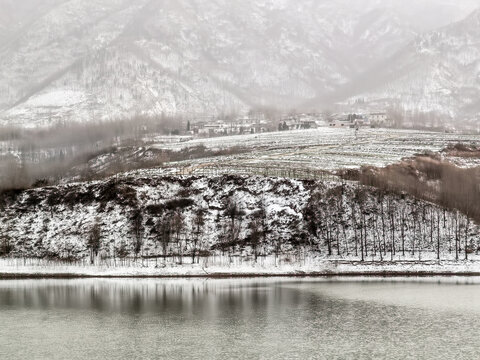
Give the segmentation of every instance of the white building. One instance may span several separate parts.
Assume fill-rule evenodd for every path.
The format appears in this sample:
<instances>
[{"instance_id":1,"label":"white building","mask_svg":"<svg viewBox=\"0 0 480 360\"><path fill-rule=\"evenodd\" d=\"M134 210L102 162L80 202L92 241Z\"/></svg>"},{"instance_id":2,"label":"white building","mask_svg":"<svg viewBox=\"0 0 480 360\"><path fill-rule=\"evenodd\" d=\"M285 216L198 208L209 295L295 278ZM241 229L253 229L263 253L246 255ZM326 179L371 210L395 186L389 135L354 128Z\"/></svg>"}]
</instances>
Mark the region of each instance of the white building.
<instances>
[{"instance_id":1,"label":"white building","mask_svg":"<svg viewBox=\"0 0 480 360\"><path fill-rule=\"evenodd\" d=\"M368 118L370 123L373 125L381 126L385 126L390 125L390 124L387 113L385 112L377 112L375 113L370 113Z\"/></svg>"},{"instance_id":2,"label":"white building","mask_svg":"<svg viewBox=\"0 0 480 360\"><path fill-rule=\"evenodd\" d=\"M225 135L248 134L258 133L267 131L266 122L262 121L254 121L247 119L239 119L239 120L228 122L221 120L214 121L200 124L194 124L194 133L200 136L218 136Z\"/></svg>"}]
</instances>

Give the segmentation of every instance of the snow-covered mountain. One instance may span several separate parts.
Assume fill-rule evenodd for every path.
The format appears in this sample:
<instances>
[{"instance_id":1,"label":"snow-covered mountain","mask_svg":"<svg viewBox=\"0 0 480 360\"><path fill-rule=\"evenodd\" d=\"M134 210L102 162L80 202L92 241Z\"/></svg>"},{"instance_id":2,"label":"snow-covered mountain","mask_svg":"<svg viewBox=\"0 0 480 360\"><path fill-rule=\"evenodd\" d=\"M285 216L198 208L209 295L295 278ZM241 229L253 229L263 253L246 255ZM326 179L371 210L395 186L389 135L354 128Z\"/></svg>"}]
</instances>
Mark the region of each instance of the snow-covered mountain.
<instances>
[{"instance_id":1,"label":"snow-covered mountain","mask_svg":"<svg viewBox=\"0 0 480 360\"><path fill-rule=\"evenodd\" d=\"M434 31L428 32L418 37L403 49L390 58L380 67L368 72L344 88L352 97L350 101L360 98L364 99L368 102L376 101L397 102L403 106L406 110L435 111L455 117L463 117L480 112L480 10L477 10L463 20ZM339 93L339 98L345 95Z\"/></svg>"},{"instance_id":2,"label":"snow-covered mountain","mask_svg":"<svg viewBox=\"0 0 480 360\"><path fill-rule=\"evenodd\" d=\"M478 5L476 0L466 0L460 5L450 0L391 0L335 1L301 0L177 0L91 0L26 0L22 1L0 0L0 122L33 125L75 120L110 119L131 116L139 113L196 115L241 112L257 106L280 106L287 109L299 106L309 100L321 98L343 86L394 54L424 31L448 24L462 17ZM427 20L423 14L430 10Z\"/></svg>"}]
</instances>

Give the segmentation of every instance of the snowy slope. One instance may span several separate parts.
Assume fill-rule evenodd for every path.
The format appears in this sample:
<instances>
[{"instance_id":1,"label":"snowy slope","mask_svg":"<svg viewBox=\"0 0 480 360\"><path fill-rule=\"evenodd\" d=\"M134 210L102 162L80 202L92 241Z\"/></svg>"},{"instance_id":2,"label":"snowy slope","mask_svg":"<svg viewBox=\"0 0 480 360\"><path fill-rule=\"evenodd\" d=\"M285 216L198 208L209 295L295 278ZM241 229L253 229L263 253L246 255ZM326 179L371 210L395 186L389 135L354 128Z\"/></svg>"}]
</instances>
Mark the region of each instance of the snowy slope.
<instances>
[{"instance_id":1,"label":"snowy slope","mask_svg":"<svg viewBox=\"0 0 480 360\"><path fill-rule=\"evenodd\" d=\"M1 198L0 227L0 250L5 251L5 244L9 244L9 255L15 257L36 257L58 259L80 259L88 256L87 243L96 222L99 227L99 251L106 257L133 256L136 242L140 239L138 254L146 257L181 254L191 256L195 238L199 240L196 249L205 255L226 254L244 257L256 255L291 254L307 251L319 256L335 255L360 257L359 238L364 239L367 254L381 260L380 248L386 254L393 244L397 252L405 251L421 257L434 252L439 238L443 258L448 255L451 259L455 228L461 249L467 243L475 250L478 245L479 227L457 213L443 210L432 204L406 196L382 193L374 189L350 184L316 182L276 178L229 176L208 178L202 177L151 177L139 177L113 178L102 182L82 183L3 194ZM166 241L164 225L179 217L178 226L173 225L167 229L170 235ZM204 216L199 232L196 215L200 210ZM258 236L253 240L253 224Z\"/></svg>"}]
</instances>

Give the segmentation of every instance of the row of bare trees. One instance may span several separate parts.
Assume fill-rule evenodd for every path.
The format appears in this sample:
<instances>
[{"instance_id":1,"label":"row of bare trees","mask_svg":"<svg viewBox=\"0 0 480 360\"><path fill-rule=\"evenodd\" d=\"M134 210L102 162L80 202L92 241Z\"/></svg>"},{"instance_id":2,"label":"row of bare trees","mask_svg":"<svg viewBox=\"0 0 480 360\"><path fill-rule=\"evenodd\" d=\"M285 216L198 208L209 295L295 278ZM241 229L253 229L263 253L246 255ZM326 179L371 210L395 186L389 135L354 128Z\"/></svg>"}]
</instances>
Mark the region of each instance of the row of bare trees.
<instances>
[{"instance_id":1,"label":"row of bare trees","mask_svg":"<svg viewBox=\"0 0 480 360\"><path fill-rule=\"evenodd\" d=\"M103 256L138 260L151 259L182 263L189 258L193 264L203 257L217 254L227 255L231 260L235 257L252 259L272 255L277 259L283 254L306 253L327 257L357 259L361 261L372 259L384 261L399 259L467 259L479 250L480 231L476 222L458 210L454 210L401 193L349 183L306 183L310 188L308 198L299 198L299 203L284 207L261 194L256 194L256 202L247 202L233 193L211 203L207 195L198 198L203 202L198 204L191 195L199 190L190 189L186 178L177 198L143 205L133 187L121 185L110 187L106 184L97 189L99 199L106 204L110 201L118 201L129 220L129 235L112 239L112 224L103 224L100 213L107 211L103 205L98 207L99 216L89 228L83 244L79 246L71 241L65 241L63 254L50 252L56 249L44 241L50 225L45 217L44 228L13 243L5 234L0 234L0 253L25 254L29 251L38 256L60 256L64 258L90 257L90 263ZM62 204L66 206L71 195L45 196L45 206L40 203L38 192L32 191L22 202L22 210L38 211L44 206L52 212L57 211L55 206ZM82 193L82 201L92 205L97 202L86 193ZM109 241L105 232L104 225L109 231ZM78 228L78 236L85 230Z\"/></svg>"},{"instance_id":2,"label":"row of bare trees","mask_svg":"<svg viewBox=\"0 0 480 360\"><path fill-rule=\"evenodd\" d=\"M321 186L314 190L308 204L304 207L301 221L291 218L287 227L280 232L274 224L279 219L273 219L263 200L259 201L255 210L247 212L240 203L232 198L226 199L223 209L212 218L207 209L196 208L188 210L179 208L164 211L153 221L145 221L142 211L137 209L132 216L132 243L130 247L133 256L154 257L158 264L158 258L170 258L180 264L190 255L192 263L198 262L200 256L208 256L217 252L232 258L236 256L247 256L255 261L261 256L272 255L277 257L286 252L302 251L337 258L356 258L361 261L372 259L383 261L405 258L421 260L426 257L439 259L468 259L470 254L478 252L479 230L470 218L457 211L451 211L428 202L407 196L367 187L342 184L335 186ZM95 225L90 236L97 240ZM88 246L93 251L97 251L98 247ZM147 235L149 227L151 236Z\"/></svg>"},{"instance_id":3,"label":"row of bare trees","mask_svg":"<svg viewBox=\"0 0 480 360\"><path fill-rule=\"evenodd\" d=\"M395 193L389 193L382 190L358 186L354 187L342 185L317 191L304 211L310 234L316 239L319 250L325 245L328 255L354 255L363 260L370 256L384 260L389 259L393 260L395 255L416 257L421 258L424 252L435 252L437 260L447 254L455 254L455 259L468 258L469 253L478 252L478 229L472 223L469 217L462 214L457 210L451 211L424 201Z\"/></svg>"}]
</instances>

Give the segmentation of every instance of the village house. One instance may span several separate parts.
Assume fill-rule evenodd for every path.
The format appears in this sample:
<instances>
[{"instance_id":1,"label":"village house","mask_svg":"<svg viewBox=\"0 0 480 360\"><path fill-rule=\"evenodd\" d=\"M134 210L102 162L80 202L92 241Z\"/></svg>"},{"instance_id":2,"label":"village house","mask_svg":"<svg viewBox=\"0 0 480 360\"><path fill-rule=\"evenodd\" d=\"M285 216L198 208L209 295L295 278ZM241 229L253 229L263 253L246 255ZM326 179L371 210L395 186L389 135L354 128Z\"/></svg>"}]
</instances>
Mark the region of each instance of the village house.
<instances>
[{"instance_id":1,"label":"village house","mask_svg":"<svg viewBox=\"0 0 480 360\"><path fill-rule=\"evenodd\" d=\"M249 117L243 117L232 121L218 120L214 120L206 122L199 122L191 124L191 132L195 135L202 137L206 137L230 135L249 134L259 133L267 131L267 124L265 121L258 119L252 119Z\"/></svg>"},{"instance_id":2,"label":"village house","mask_svg":"<svg viewBox=\"0 0 480 360\"><path fill-rule=\"evenodd\" d=\"M361 114L344 114L342 115L336 115L332 116L333 118L329 123L330 128L331 127L350 128L370 126L370 122L368 118Z\"/></svg>"},{"instance_id":3,"label":"village house","mask_svg":"<svg viewBox=\"0 0 480 360\"><path fill-rule=\"evenodd\" d=\"M377 112L373 113L370 113L368 117L369 120L372 126L392 126L393 124L391 120L389 118L386 112Z\"/></svg>"},{"instance_id":4,"label":"village house","mask_svg":"<svg viewBox=\"0 0 480 360\"><path fill-rule=\"evenodd\" d=\"M316 117L308 114L300 114L296 115L290 115L282 118L281 123L282 130L291 130L310 129L314 129L318 128L317 119Z\"/></svg>"},{"instance_id":5,"label":"village house","mask_svg":"<svg viewBox=\"0 0 480 360\"><path fill-rule=\"evenodd\" d=\"M392 121L388 117L387 112L375 112L368 115L358 114L347 114L339 115L337 114L332 116L332 120L328 123L330 127L349 127L353 128L362 127L388 127L393 125Z\"/></svg>"}]
</instances>

